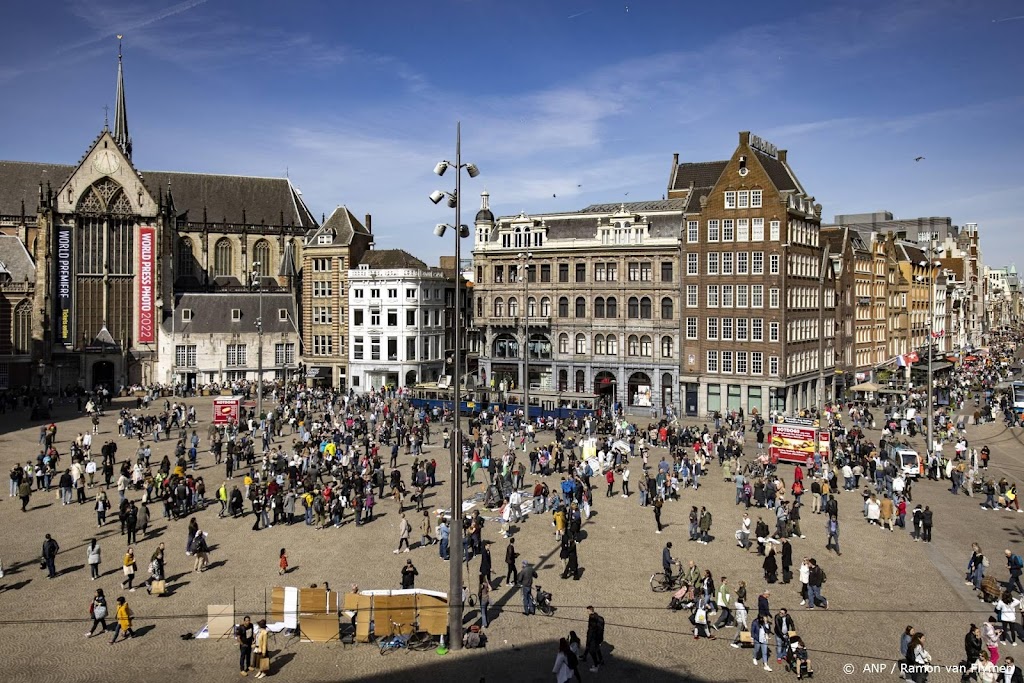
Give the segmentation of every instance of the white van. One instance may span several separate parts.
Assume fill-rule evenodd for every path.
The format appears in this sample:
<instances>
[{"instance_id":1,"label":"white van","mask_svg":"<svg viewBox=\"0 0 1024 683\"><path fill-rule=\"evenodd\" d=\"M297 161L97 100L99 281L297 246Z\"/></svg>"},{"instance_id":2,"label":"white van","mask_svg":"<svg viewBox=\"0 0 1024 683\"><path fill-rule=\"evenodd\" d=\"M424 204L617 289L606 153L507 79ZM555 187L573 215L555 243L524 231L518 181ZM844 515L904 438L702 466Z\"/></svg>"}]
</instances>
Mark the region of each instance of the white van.
<instances>
[{"instance_id":1,"label":"white van","mask_svg":"<svg viewBox=\"0 0 1024 683\"><path fill-rule=\"evenodd\" d=\"M921 457L915 450L901 446L892 449L890 458L892 458L897 470L903 474L905 478L912 479L917 479L920 475L922 461Z\"/></svg>"}]
</instances>

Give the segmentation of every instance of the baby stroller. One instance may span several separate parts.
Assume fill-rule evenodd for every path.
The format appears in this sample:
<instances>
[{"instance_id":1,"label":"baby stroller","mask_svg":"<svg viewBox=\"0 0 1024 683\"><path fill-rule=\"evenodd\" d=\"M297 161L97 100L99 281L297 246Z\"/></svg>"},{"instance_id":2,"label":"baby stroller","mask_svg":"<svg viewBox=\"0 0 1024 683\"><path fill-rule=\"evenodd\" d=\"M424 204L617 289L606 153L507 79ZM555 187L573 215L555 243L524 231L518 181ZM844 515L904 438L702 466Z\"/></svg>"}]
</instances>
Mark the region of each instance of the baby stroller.
<instances>
[{"instance_id":1,"label":"baby stroller","mask_svg":"<svg viewBox=\"0 0 1024 683\"><path fill-rule=\"evenodd\" d=\"M812 678L814 672L810 668L807 650L799 636L795 634L791 640L787 634L784 638L783 642L785 646L785 660L786 670L797 674L797 679Z\"/></svg>"},{"instance_id":2,"label":"baby stroller","mask_svg":"<svg viewBox=\"0 0 1024 683\"><path fill-rule=\"evenodd\" d=\"M668 608L673 610L692 609L695 601L694 592L694 588L688 583L684 582L682 586L671 598Z\"/></svg>"}]
</instances>

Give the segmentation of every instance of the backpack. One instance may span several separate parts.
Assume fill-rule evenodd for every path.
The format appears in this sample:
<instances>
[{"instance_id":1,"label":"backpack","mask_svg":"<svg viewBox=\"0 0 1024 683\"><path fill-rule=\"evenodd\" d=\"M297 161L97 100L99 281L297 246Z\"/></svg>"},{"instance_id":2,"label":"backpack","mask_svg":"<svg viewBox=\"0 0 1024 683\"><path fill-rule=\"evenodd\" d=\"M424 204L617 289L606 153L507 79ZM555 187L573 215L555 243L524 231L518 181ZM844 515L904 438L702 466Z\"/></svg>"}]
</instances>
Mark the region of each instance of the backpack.
<instances>
[{"instance_id":1,"label":"backpack","mask_svg":"<svg viewBox=\"0 0 1024 683\"><path fill-rule=\"evenodd\" d=\"M1019 570L1024 566L1024 562L1020 556L1021 555L1013 554L1010 559L1011 568L1014 569Z\"/></svg>"},{"instance_id":2,"label":"backpack","mask_svg":"<svg viewBox=\"0 0 1024 683\"><path fill-rule=\"evenodd\" d=\"M577 655L570 649L566 654L566 658L568 667L572 670L578 669L579 661Z\"/></svg>"}]
</instances>

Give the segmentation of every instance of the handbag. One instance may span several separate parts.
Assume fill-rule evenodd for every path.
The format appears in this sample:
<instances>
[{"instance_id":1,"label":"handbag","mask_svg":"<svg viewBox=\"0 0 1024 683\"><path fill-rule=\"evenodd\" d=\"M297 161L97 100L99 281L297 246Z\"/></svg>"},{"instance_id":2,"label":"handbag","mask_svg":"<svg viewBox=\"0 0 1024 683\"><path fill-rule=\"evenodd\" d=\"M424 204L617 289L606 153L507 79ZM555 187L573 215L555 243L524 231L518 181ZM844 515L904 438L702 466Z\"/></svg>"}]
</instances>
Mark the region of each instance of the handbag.
<instances>
[{"instance_id":1,"label":"handbag","mask_svg":"<svg viewBox=\"0 0 1024 683\"><path fill-rule=\"evenodd\" d=\"M150 591L152 595L162 595L166 593L166 584L165 580L153 580L150 585Z\"/></svg>"},{"instance_id":2,"label":"handbag","mask_svg":"<svg viewBox=\"0 0 1024 683\"><path fill-rule=\"evenodd\" d=\"M258 664L257 664L259 671L264 672L270 672L270 658L266 653L262 653L258 655Z\"/></svg>"}]
</instances>

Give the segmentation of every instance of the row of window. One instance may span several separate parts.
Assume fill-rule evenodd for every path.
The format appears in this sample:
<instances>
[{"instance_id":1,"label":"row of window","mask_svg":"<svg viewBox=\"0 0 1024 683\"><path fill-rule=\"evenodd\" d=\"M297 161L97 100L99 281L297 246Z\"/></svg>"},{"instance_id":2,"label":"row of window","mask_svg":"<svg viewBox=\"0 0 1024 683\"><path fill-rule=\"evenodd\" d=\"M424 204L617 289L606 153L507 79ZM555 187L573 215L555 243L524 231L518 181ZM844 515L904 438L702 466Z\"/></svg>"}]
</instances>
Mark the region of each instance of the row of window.
<instances>
[{"instance_id":1,"label":"row of window","mask_svg":"<svg viewBox=\"0 0 1024 683\"><path fill-rule=\"evenodd\" d=\"M711 373L721 374L764 375L764 352L729 351L709 350L706 357L706 372ZM768 356L768 376L779 376L779 356Z\"/></svg>"},{"instance_id":2,"label":"row of window","mask_svg":"<svg viewBox=\"0 0 1024 683\"><path fill-rule=\"evenodd\" d=\"M399 361L398 352L399 341L397 337L389 337L384 339L382 348L382 337L372 336L369 339L369 360L378 360ZM440 359L441 355L441 340L439 336L421 336L422 360ZM353 336L352 341L353 360L366 360L365 343L366 338L362 336ZM417 337L407 337L406 341L405 360L409 361L416 360L417 352ZM382 358L382 350L385 355Z\"/></svg>"},{"instance_id":3,"label":"row of window","mask_svg":"<svg viewBox=\"0 0 1024 683\"><path fill-rule=\"evenodd\" d=\"M649 335L633 335L626 337L626 355L633 357L653 357L653 338ZM594 335L592 347L594 355L618 355L618 336L614 334L598 334ZM660 344L661 358L669 359L674 358L674 342L672 336L662 336ZM574 338L574 344L573 348L576 355L584 355L588 353L588 336L582 333L577 333ZM559 354L570 354L570 338L568 333L560 333L558 340Z\"/></svg>"},{"instance_id":4,"label":"row of window","mask_svg":"<svg viewBox=\"0 0 1024 683\"><path fill-rule=\"evenodd\" d=\"M761 242L765 240L765 218L740 218L738 219L710 219L706 221L705 242ZM693 243L701 242L700 221L687 221L687 243ZM768 240L776 242L780 241L781 233L781 220L770 220L768 224Z\"/></svg>"},{"instance_id":5,"label":"row of window","mask_svg":"<svg viewBox=\"0 0 1024 683\"><path fill-rule=\"evenodd\" d=\"M223 237L216 242L214 249L213 277L229 277L237 275L234 264L234 246L230 239ZM271 246L268 240L260 239L253 245L250 268L260 276L267 277L273 273L272 252ZM176 269L178 276L196 276L196 260L192 242L188 237L182 237L178 240ZM105 252L101 250L91 250L101 255ZM124 253L130 253L130 249Z\"/></svg>"},{"instance_id":6,"label":"row of window","mask_svg":"<svg viewBox=\"0 0 1024 683\"><path fill-rule=\"evenodd\" d=\"M653 303L651 297L644 297L629 297L627 301L627 319L653 319ZM594 318L618 318L617 297L595 297L592 310ZM674 300L668 296L661 299L661 320L671 320L674 316ZM587 302L585 297L576 297L574 304L574 318L587 318ZM501 297L496 297L492 305L493 317L503 317L506 313L506 300ZM515 318L520 314L519 303L517 297L509 297L507 301L507 315ZM569 317L569 297L560 297L558 301L558 317ZM539 316L546 317L551 316L551 299L544 296L540 301ZM538 311L535 298L531 297L528 301L527 315L536 316ZM477 314L483 317L483 299L478 299Z\"/></svg>"},{"instance_id":7,"label":"row of window","mask_svg":"<svg viewBox=\"0 0 1024 683\"><path fill-rule=\"evenodd\" d=\"M427 300L435 299L440 301L442 298L442 290L439 288L423 288L423 298ZM365 289L361 287L357 287L352 289L352 296L356 299L363 299L365 296ZM386 288L387 298L395 300L399 298L399 288ZM408 299L418 299L418 290L415 288L405 288L405 297ZM370 299L380 299L382 290L379 288L370 288Z\"/></svg>"},{"instance_id":8,"label":"row of window","mask_svg":"<svg viewBox=\"0 0 1024 683\"><path fill-rule=\"evenodd\" d=\"M706 307L713 308L764 308L764 285L716 285L707 285L706 292ZM686 285L686 308L692 308L700 307L698 285ZM780 288L769 288L768 308L779 308L780 302Z\"/></svg>"},{"instance_id":9,"label":"row of window","mask_svg":"<svg viewBox=\"0 0 1024 683\"><path fill-rule=\"evenodd\" d=\"M706 275L764 275L764 251L755 252L707 252L706 257ZM695 252L687 252L686 257L686 276L698 276L700 272L700 254ZM769 254L769 274L775 275L779 274L780 258L778 254Z\"/></svg>"},{"instance_id":10,"label":"row of window","mask_svg":"<svg viewBox=\"0 0 1024 683\"><path fill-rule=\"evenodd\" d=\"M764 318L756 318L708 317L706 321L706 330L705 339L710 340L763 342L764 338ZM692 340L698 340L698 317L688 317L686 323L686 338ZM769 322L768 329L768 342L779 342L779 322Z\"/></svg>"},{"instance_id":11,"label":"row of window","mask_svg":"<svg viewBox=\"0 0 1024 683\"><path fill-rule=\"evenodd\" d=\"M730 209L762 208L763 194L761 189L755 189L751 190L724 191L724 209Z\"/></svg>"},{"instance_id":12,"label":"row of window","mask_svg":"<svg viewBox=\"0 0 1024 683\"><path fill-rule=\"evenodd\" d=\"M175 346L175 365L180 368L197 368L197 345L186 344ZM295 364L295 343L275 343L274 348L274 364L277 366ZM227 344L226 349L226 365L230 367L246 366L247 349L245 344Z\"/></svg>"},{"instance_id":13,"label":"row of window","mask_svg":"<svg viewBox=\"0 0 1024 683\"><path fill-rule=\"evenodd\" d=\"M654 282L654 263L649 261L632 261L625 264L627 281L640 282ZM522 282L520 264L507 265L493 265L493 283L506 283L506 271L508 284ZM619 281L618 262L599 262L593 264L593 282L612 282ZM545 283L552 283L552 264L545 263L538 265L528 264L525 268L528 283L533 283L538 281ZM674 278L674 262L663 260L660 264L660 282L672 282ZM574 263L573 283L587 283L587 264L583 262ZM562 283L570 283L570 263L557 263L557 282ZM480 264L476 271L476 282L481 283L486 281L486 268Z\"/></svg>"},{"instance_id":14,"label":"row of window","mask_svg":"<svg viewBox=\"0 0 1024 683\"><path fill-rule=\"evenodd\" d=\"M432 316L434 326L441 326L441 308L431 310L423 310L423 325L430 325ZM398 325L399 313L398 309L387 309L386 314L387 326L394 327ZM352 322L353 326L362 326L365 322L365 309L352 309L353 317ZM369 326L381 326L381 310L370 308L369 313ZM416 326L417 309L406 309L405 314L405 326Z\"/></svg>"}]
</instances>

